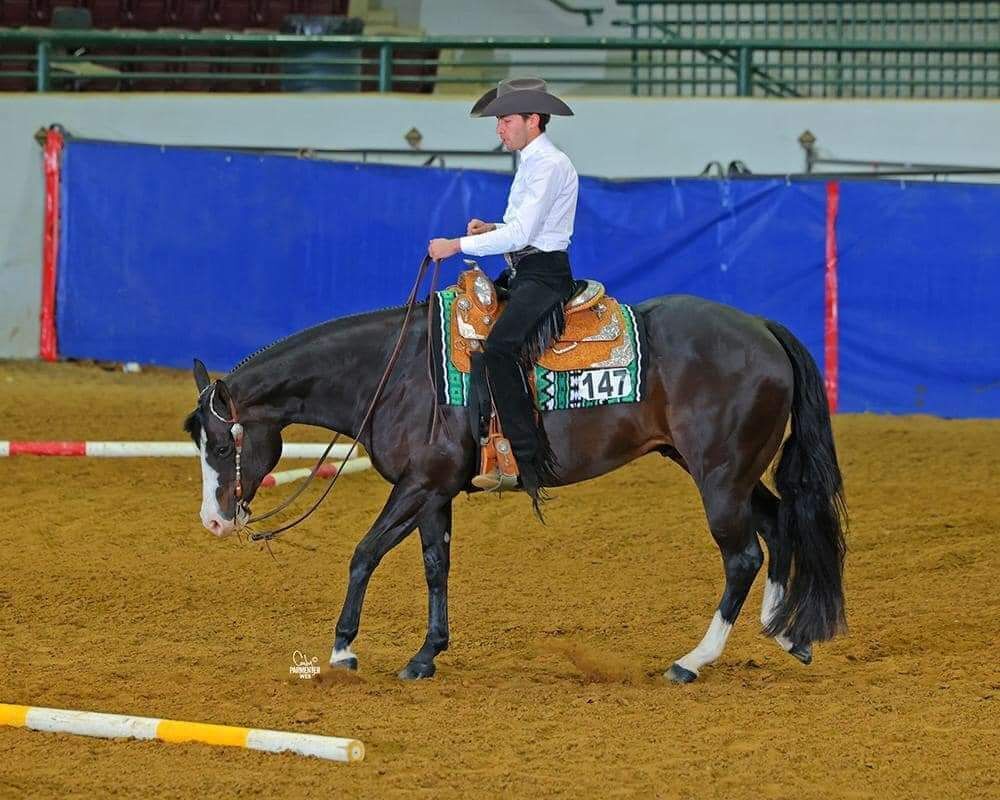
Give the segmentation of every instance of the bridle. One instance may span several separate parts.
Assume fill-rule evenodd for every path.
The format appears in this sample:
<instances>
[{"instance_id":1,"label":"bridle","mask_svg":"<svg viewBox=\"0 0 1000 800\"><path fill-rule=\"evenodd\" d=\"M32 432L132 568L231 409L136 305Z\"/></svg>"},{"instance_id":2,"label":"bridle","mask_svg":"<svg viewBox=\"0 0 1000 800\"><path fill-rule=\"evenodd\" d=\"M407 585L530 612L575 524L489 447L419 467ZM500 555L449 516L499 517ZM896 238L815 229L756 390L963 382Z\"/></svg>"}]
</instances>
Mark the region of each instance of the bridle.
<instances>
[{"instance_id":1,"label":"bridle","mask_svg":"<svg viewBox=\"0 0 1000 800\"><path fill-rule=\"evenodd\" d=\"M430 256L425 256L418 270L416 279L406 302L406 310L396 343L357 433L339 466L327 487L309 510L293 521L270 531L251 531L249 537L251 541L269 541L299 524L311 515L327 497L342 473L342 468L355 451L371 419L402 349L404 338L409 326L419 287L423 281L431 261ZM216 411L214 405L217 381L203 388L199 397L211 388L208 404L209 409L213 416L229 427L235 448L235 484L234 491L238 510L249 511L243 500L241 461L244 442L244 429L239 420L238 412L233 397L229 397L229 419L225 418ZM440 260L435 260L431 278L428 300L428 372L434 404L429 439L433 439L440 412L434 379L432 358L431 337L433 314L433 300L440 269ZM270 518L281 512L302 494L314 479L341 435L337 433L317 462L311 473L297 490L277 507L261 515L252 517L242 523L241 527Z\"/></svg>"},{"instance_id":2,"label":"bridle","mask_svg":"<svg viewBox=\"0 0 1000 800\"><path fill-rule=\"evenodd\" d=\"M216 381L202 389L202 394L211 387L211 392L209 396L207 405L212 415L225 424L230 426L230 432L235 446L235 482L234 493L238 504L242 504L243 493L241 463L244 440L244 426L239 422L237 409L231 395L229 399L229 419L222 417L214 408L217 385Z\"/></svg>"}]
</instances>

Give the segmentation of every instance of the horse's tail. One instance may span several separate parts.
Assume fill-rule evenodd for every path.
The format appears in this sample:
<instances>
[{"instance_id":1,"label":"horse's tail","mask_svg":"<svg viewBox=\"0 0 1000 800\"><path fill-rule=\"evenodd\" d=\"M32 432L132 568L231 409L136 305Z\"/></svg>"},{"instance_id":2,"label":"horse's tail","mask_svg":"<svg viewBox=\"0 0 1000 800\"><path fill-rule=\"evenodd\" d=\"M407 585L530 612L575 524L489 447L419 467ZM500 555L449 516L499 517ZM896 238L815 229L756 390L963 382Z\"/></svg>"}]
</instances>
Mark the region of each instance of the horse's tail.
<instances>
[{"instance_id":1,"label":"horse's tail","mask_svg":"<svg viewBox=\"0 0 1000 800\"><path fill-rule=\"evenodd\" d=\"M779 607L765 628L765 633L774 636L782 634L797 644L826 640L846 629L843 588L843 567L846 547L843 529L847 522L842 479L835 451L828 405L820 372L812 356L787 328L768 320L765 324L786 352L793 370L794 386L791 413L791 431L774 472L775 483L779 493L778 528L779 548L790 552L791 573Z\"/></svg>"}]
</instances>

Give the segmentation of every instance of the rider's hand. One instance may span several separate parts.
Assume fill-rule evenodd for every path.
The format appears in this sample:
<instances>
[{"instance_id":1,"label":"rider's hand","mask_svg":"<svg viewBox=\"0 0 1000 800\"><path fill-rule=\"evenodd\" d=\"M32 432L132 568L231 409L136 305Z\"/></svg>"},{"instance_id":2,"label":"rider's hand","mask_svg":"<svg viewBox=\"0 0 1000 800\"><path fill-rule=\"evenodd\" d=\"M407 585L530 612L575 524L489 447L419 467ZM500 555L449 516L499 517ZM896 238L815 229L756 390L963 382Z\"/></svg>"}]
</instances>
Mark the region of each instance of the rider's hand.
<instances>
[{"instance_id":1,"label":"rider's hand","mask_svg":"<svg viewBox=\"0 0 1000 800\"><path fill-rule=\"evenodd\" d=\"M468 223L467 228L467 235L471 236L489 232L495 230L496 226L494 224L485 222L476 218L472 218Z\"/></svg>"},{"instance_id":2,"label":"rider's hand","mask_svg":"<svg viewBox=\"0 0 1000 800\"><path fill-rule=\"evenodd\" d=\"M457 239L437 238L430 240L428 247L428 255L433 259L438 260L442 260L460 252L460 241Z\"/></svg>"}]
</instances>

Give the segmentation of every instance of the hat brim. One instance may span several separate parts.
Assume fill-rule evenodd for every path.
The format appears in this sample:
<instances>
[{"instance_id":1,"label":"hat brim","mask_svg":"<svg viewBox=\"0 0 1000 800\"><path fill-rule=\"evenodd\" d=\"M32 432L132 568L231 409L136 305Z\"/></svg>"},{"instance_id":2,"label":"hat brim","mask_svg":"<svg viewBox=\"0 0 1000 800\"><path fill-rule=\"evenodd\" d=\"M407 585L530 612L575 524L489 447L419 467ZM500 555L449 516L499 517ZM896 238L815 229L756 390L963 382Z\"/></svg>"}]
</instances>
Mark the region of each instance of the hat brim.
<instances>
[{"instance_id":1,"label":"hat brim","mask_svg":"<svg viewBox=\"0 0 1000 800\"><path fill-rule=\"evenodd\" d=\"M498 90L495 86L482 95L474 104L470 112L470 116L475 117L479 117L483 116L482 111L491 103L496 99Z\"/></svg>"},{"instance_id":2,"label":"hat brim","mask_svg":"<svg viewBox=\"0 0 1000 800\"><path fill-rule=\"evenodd\" d=\"M534 113L573 117L574 113L567 104L555 96L543 91L531 89L510 91L498 96L498 89L492 88L476 101L470 113L474 117L497 117L520 113L528 114Z\"/></svg>"}]
</instances>

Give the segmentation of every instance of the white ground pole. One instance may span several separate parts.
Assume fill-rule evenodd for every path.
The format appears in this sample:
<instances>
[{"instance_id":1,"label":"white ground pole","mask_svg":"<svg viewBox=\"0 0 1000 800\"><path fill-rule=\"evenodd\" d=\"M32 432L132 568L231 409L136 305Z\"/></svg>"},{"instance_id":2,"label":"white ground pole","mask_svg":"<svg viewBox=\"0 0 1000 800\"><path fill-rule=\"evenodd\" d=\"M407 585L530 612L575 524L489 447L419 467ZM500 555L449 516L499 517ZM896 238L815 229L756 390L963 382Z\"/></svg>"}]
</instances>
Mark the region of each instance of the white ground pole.
<instances>
[{"instance_id":1,"label":"white ground pole","mask_svg":"<svg viewBox=\"0 0 1000 800\"><path fill-rule=\"evenodd\" d=\"M126 457L174 457L199 456L199 451L192 441L170 442L137 441L133 442L107 441L12 441L0 440L0 457L9 457L21 455L93 457L105 458ZM285 443L282 449L282 457L289 458L318 459L324 453L327 444ZM335 444L327 457L337 459L346 457L350 449L349 444Z\"/></svg>"},{"instance_id":2,"label":"white ground pole","mask_svg":"<svg viewBox=\"0 0 1000 800\"><path fill-rule=\"evenodd\" d=\"M145 740L155 739L167 742L192 742L239 747L269 752L288 752L330 760L349 763L362 761L366 751L360 740L320 735L257 729L194 722L6 704L0 703L0 725L29 728L33 730L75 734L103 738L129 738Z\"/></svg>"},{"instance_id":3,"label":"white ground pole","mask_svg":"<svg viewBox=\"0 0 1000 800\"><path fill-rule=\"evenodd\" d=\"M325 463L317 472L317 476L321 478L331 478L339 472L346 474L366 470L372 466L369 459L365 457L354 457L344 463L342 468L338 470L339 464ZM300 468L275 472L270 474L263 479L261 486L265 487L278 486L307 478L312 472L312 468Z\"/></svg>"}]
</instances>

